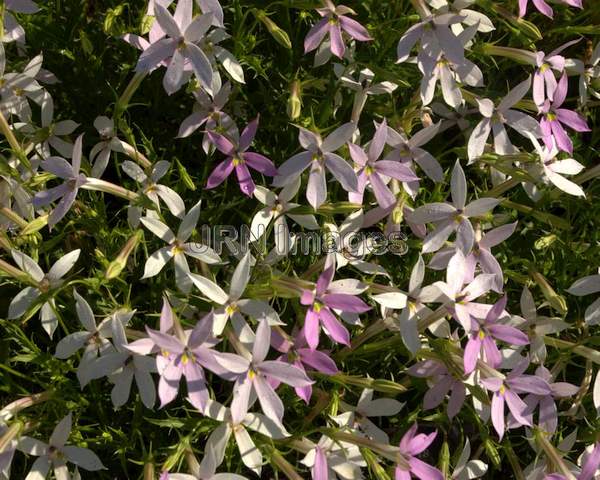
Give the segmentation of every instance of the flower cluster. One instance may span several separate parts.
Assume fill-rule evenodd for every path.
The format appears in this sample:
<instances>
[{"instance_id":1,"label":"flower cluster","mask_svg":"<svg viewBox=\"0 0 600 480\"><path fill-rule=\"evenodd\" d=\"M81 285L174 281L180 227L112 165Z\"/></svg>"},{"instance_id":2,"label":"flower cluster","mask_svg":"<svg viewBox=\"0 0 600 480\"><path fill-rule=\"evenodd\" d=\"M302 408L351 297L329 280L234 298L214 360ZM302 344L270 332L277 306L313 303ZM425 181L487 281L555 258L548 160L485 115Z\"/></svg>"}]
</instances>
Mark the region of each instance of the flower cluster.
<instances>
[{"instance_id":1,"label":"flower cluster","mask_svg":"<svg viewBox=\"0 0 600 480\"><path fill-rule=\"evenodd\" d=\"M6 280L7 340L28 346L10 362L31 362L57 380L56 387L18 399L0 411L0 478L77 478L115 464L116 447L102 460L87 447L118 433L108 430L94 439L84 411L95 407L60 400L74 394L72 371L84 397L105 389L116 412L132 407L132 425L146 421L145 412L165 416L148 418L149 423L178 432L171 448L144 451L144 479L170 480L268 478L281 474L290 479L481 479L493 469L527 480L600 479L600 423L600 374L597 336L586 346L573 339L593 336L600 321L600 298L588 306L582 319L567 317L566 299L555 290L543 273L572 274L569 265L541 268L510 249L544 250L543 243L528 246L525 235L564 225L559 206L551 213L543 208L560 198L576 206L594 193L583 185L599 173L574 158L593 120L588 94L598 98L600 46L578 59L578 37L547 53L488 41L497 21L538 30L526 19L528 0L518 0L518 13L488 1L411 0L411 14L378 37L358 1L355 9L326 0L314 11L299 3L294 43L304 36L292 88L285 131L270 125L271 104L258 114L244 104L261 76L277 75L275 61L264 72L240 44L257 40L240 26L251 17L294 56L290 37L265 11L237 2L222 6L218 0L149 0L140 35L128 32L119 39L140 51L131 81L115 104L95 117L93 136L74 120L55 120L53 93L60 81L42 66L42 54L24 64L17 56L26 52L25 30L16 20L41 10L32 0L6 0L0 10L4 27L0 47L0 128L7 146L0 160L0 271ZM189 99L193 109L168 136L192 146L204 164L186 168L186 162L160 154L127 120L134 94L160 76L167 103ZM359 235L376 227L398 233L406 225L410 231L408 267L392 253L378 256L374 238ZM246 222L251 239L226 238L223 246L211 244L200 227L223 214ZM325 230L335 243L318 258L295 254L307 231ZM486 88L492 75L480 52L501 62L519 61L518 77L508 76L501 89ZM46 443L40 423L20 411L42 403L62 412ZM387 70L365 61L364 52L392 38L396 50ZM336 94L315 94L328 109L319 116L302 103L302 90L322 90L329 81ZM600 274L574 280L567 292L576 297L600 292ZM23 324L38 315L44 335L29 339ZM581 0L559 0L554 7L572 14L583 7ZM531 1L546 18L555 13L544 0ZM571 76L580 76L578 98L569 98ZM576 449L585 450L576 464L569 459ZM396 112L399 97L410 102ZM109 211L110 225L97 220ZM93 422L111 420L104 411ZM529 287L545 296L539 303ZM577 242L581 251L597 247Z\"/></svg>"}]
</instances>

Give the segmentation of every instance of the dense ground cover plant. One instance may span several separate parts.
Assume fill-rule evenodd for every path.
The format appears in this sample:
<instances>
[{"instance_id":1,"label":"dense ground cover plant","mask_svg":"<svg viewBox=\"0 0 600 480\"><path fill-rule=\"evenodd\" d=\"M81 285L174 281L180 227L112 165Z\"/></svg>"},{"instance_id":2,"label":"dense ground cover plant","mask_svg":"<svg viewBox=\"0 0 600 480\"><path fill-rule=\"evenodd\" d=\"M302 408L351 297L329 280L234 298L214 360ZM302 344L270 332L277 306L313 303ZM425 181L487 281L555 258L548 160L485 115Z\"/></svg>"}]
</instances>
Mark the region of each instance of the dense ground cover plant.
<instances>
[{"instance_id":1,"label":"dense ground cover plant","mask_svg":"<svg viewBox=\"0 0 600 480\"><path fill-rule=\"evenodd\" d=\"M160 0L125 2L5 0L1 2L0 83L0 248L2 359L0 366L0 479L138 478L167 480L273 478L430 480L488 478L595 480L600 478L600 313L598 261L597 105L600 100L600 5L578 1L410 0L391 2Z\"/></svg>"}]
</instances>

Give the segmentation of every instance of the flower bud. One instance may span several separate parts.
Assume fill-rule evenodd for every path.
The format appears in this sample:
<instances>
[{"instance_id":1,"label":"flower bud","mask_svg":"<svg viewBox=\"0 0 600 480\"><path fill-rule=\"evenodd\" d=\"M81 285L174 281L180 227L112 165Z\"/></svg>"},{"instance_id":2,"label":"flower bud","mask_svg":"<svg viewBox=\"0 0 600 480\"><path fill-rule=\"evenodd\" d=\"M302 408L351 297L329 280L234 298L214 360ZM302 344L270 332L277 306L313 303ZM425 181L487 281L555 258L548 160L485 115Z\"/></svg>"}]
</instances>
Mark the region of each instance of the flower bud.
<instances>
[{"instance_id":1,"label":"flower bud","mask_svg":"<svg viewBox=\"0 0 600 480\"><path fill-rule=\"evenodd\" d=\"M287 33L282 29L274 22L269 18L263 10L254 10L253 12L258 20L265 26L275 41L281 45L285 48L291 50L292 46L290 39Z\"/></svg>"},{"instance_id":2,"label":"flower bud","mask_svg":"<svg viewBox=\"0 0 600 480\"><path fill-rule=\"evenodd\" d=\"M128 259L131 254L137 247L142 238L142 231L138 230L127 242L116 258L109 264L104 277L109 280L117 278L125 267Z\"/></svg>"},{"instance_id":3,"label":"flower bud","mask_svg":"<svg viewBox=\"0 0 600 480\"><path fill-rule=\"evenodd\" d=\"M292 84L291 88L291 92L287 104L287 112L288 116L292 121L300 117L302 104L301 97L301 85L299 81L295 80Z\"/></svg>"}]
</instances>

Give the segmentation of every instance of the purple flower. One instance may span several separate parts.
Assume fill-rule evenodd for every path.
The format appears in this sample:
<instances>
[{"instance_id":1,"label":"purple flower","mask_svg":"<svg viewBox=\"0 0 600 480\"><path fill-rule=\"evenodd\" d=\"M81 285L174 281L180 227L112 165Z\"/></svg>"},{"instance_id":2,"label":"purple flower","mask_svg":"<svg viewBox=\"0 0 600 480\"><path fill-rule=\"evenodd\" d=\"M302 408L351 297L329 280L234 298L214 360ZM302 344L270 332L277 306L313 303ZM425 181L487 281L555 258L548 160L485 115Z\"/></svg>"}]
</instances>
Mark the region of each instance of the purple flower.
<instances>
[{"instance_id":1,"label":"purple flower","mask_svg":"<svg viewBox=\"0 0 600 480\"><path fill-rule=\"evenodd\" d=\"M248 359L231 354L226 357L217 358L217 362L237 376L235 381L234 394L231 406L231 412L233 423L241 423L246 416L249 408L257 398L265 415L280 425L284 414L284 406L269 382L273 380L285 383L294 387L306 387L314 382L307 377L304 370L280 361L271 361L265 360L269 350L271 335L271 329L267 320L263 318L257 328L251 355Z\"/></svg>"},{"instance_id":2,"label":"purple flower","mask_svg":"<svg viewBox=\"0 0 600 480\"><path fill-rule=\"evenodd\" d=\"M305 169L311 166L308 184L306 190L306 197L313 208L317 209L325 202L327 195L327 189L325 169L329 170L347 192L355 192L358 187L357 177L351 166L341 157L333 153L349 141L356 129L356 124L349 122L339 127L323 140L320 135L300 127L299 142L305 150L291 157L279 167L277 176L273 182L274 186L281 187L293 182L300 176Z\"/></svg>"},{"instance_id":3,"label":"purple flower","mask_svg":"<svg viewBox=\"0 0 600 480\"><path fill-rule=\"evenodd\" d=\"M471 322L471 333L464 351L464 367L466 375L470 373L476 368L477 359L484 355L486 363L496 369L501 363L502 359L501 354L496 344L496 340L500 340L512 345L527 345L529 342L527 335L516 328L508 325L498 323L499 319L502 315L506 306L507 301L507 297L503 296L499 301L495 303L486 316L483 322Z\"/></svg>"},{"instance_id":4,"label":"purple flower","mask_svg":"<svg viewBox=\"0 0 600 480\"><path fill-rule=\"evenodd\" d=\"M349 201L359 204L363 204L364 189L370 184L379 205L385 209L396 203L396 198L386 184L390 177L403 182L418 182L419 179L408 166L400 162L387 160L378 160L384 149L387 138L387 123L385 119L377 128L376 132L369 145L368 154L359 146L353 143L348 144L351 157L359 167L358 174L358 185L357 192L349 192Z\"/></svg>"},{"instance_id":5,"label":"purple flower","mask_svg":"<svg viewBox=\"0 0 600 480\"><path fill-rule=\"evenodd\" d=\"M553 11L551 7L547 4L545 0L531 0L537 10L541 13L550 18L553 18ZM558 0L559 3L562 3L579 8L583 8L582 0ZM519 17L523 17L526 13L527 8L529 0L519 0Z\"/></svg>"},{"instance_id":6,"label":"purple flower","mask_svg":"<svg viewBox=\"0 0 600 480\"><path fill-rule=\"evenodd\" d=\"M444 364L436 360L426 360L413 365L408 370L409 374L418 378L426 378L431 380L429 389L425 394L423 400L423 408L426 410L433 409L442 403L445 397L449 394L449 399L447 407L447 413L450 420L458 414L466 398L466 387L462 380L457 378L452 375Z\"/></svg>"},{"instance_id":7,"label":"purple flower","mask_svg":"<svg viewBox=\"0 0 600 480\"><path fill-rule=\"evenodd\" d=\"M62 184L44 191L36 193L33 199L33 204L36 209L47 205L55 201L60 198L61 200L51 213L48 219L48 225L50 229L60 221L66 214L74 202L79 189L87 180L85 175L80 172L82 153L82 143L83 133L76 140L74 146L72 159L70 165L63 157L52 156L48 158L41 163L42 168L47 171L64 180Z\"/></svg>"},{"instance_id":8,"label":"purple flower","mask_svg":"<svg viewBox=\"0 0 600 480\"><path fill-rule=\"evenodd\" d=\"M162 62L169 58L167 70L163 79L163 85L166 92L170 95L180 89L185 81L184 68L186 61L190 63L196 76L206 90L211 91L213 76L213 71L210 61L202 50L196 45L206 33L213 23L213 15L209 13L192 19L192 0L179 0L174 16L164 7L156 2L154 6L154 13L159 26L166 33L166 37L153 42L148 48L144 50L138 61L136 71L150 71Z\"/></svg>"},{"instance_id":9,"label":"purple flower","mask_svg":"<svg viewBox=\"0 0 600 480\"><path fill-rule=\"evenodd\" d=\"M541 378L547 382L551 390L550 394L541 395L532 393L523 398L528 409L524 413L525 416L532 414L539 406L539 416L538 425L546 432L552 434L556 432L558 422L558 418L556 406L554 399L568 397L575 395L580 388L567 382L554 382L550 371L541 365L535 372L535 376Z\"/></svg>"},{"instance_id":10,"label":"purple flower","mask_svg":"<svg viewBox=\"0 0 600 480\"><path fill-rule=\"evenodd\" d=\"M349 332L333 314L332 309L353 313L364 313L372 308L356 296L341 293L344 289L338 290L330 287L335 271L335 266L331 265L322 272L313 291L304 290L301 299L301 304L310 306L306 313L303 331L310 349L316 350L319 342L319 324L322 323L328 336L334 341L342 344L349 345Z\"/></svg>"},{"instance_id":11,"label":"purple flower","mask_svg":"<svg viewBox=\"0 0 600 480\"><path fill-rule=\"evenodd\" d=\"M283 354L276 360L291 364L306 373L306 368L330 375L338 373L337 367L333 359L325 352L307 348L306 341L302 332L298 332L294 338L285 338L276 329L272 331L271 344L274 348ZM312 395L312 385L295 387L295 393L308 404ZM277 379L270 382L274 389L278 387L280 383Z\"/></svg>"},{"instance_id":12,"label":"purple flower","mask_svg":"<svg viewBox=\"0 0 600 480\"><path fill-rule=\"evenodd\" d=\"M566 97L568 86L568 81L566 73L563 73L554 94L554 101L545 100L540 110L542 117L540 121L540 125L544 142L548 148L552 148L554 141L560 150L573 154L573 145L571 140L563 128L563 124L578 132L586 132L590 130L584 118L576 112L568 109L560 108Z\"/></svg>"},{"instance_id":13,"label":"purple flower","mask_svg":"<svg viewBox=\"0 0 600 480\"><path fill-rule=\"evenodd\" d=\"M321 43L328 33L330 37L330 45L331 53L340 58L344 57L345 47L342 31L357 41L368 41L372 40L367 30L359 23L345 15L349 14L356 15L355 11L344 5L340 5L336 6L331 0L325 0L325 7L316 9L323 18L313 26L307 35L304 42L304 49L306 53L316 49Z\"/></svg>"},{"instance_id":14,"label":"purple flower","mask_svg":"<svg viewBox=\"0 0 600 480\"><path fill-rule=\"evenodd\" d=\"M415 457L425 451L437 436L437 431L428 435L424 434L416 434L418 426L416 422L405 434L402 438L399 445L399 460L395 470L395 480L410 480L411 474L421 480L443 480L444 476L438 469Z\"/></svg>"},{"instance_id":15,"label":"purple flower","mask_svg":"<svg viewBox=\"0 0 600 480\"><path fill-rule=\"evenodd\" d=\"M537 376L524 374L529 364L529 360L525 357L504 378L492 377L481 379L481 384L487 389L494 392L491 404L491 411L492 423L501 440L505 430L505 404L507 405L510 412L518 425L531 426L531 415L526 414L527 406L517 394L531 393L539 395L550 395L552 391L546 380Z\"/></svg>"},{"instance_id":16,"label":"purple flower","mask_svg":"<svg viewBox=\"0 0 600 480\"><path fill-rule=\"evenodd\" d=\"M546 98L554 102L554 95L557 88L557 82L553 70L562 73L565 67L565 57L558 54L563 50L580 40L575 40L566 43L551 52L547 55L543 52L537 52L535 55L536 69L533 79L533 99L539 109L543 105Z\"/></svg>"},{"instance_id":17,"label":"purple flower","mask_svg":"<svg viewBox=\"0 0 600 480\"><path fill-rule=\"evenodd\" d=\"M248 166L257 171L265 175L273 177L277 174L277 170L271 160L260 154L247 151L255 137L259 121L258 118L249 123L243 131L236 147L229 139L224 136L215 132L208 131L207 133L211 141L227 158L216 167L211 174L207 182L206 188L211 189L221 184L231 173L235 169L236 174L241 191L248 196L251 197L255 189L255 185L249 171Z\"/></svg>"}]
</instances>

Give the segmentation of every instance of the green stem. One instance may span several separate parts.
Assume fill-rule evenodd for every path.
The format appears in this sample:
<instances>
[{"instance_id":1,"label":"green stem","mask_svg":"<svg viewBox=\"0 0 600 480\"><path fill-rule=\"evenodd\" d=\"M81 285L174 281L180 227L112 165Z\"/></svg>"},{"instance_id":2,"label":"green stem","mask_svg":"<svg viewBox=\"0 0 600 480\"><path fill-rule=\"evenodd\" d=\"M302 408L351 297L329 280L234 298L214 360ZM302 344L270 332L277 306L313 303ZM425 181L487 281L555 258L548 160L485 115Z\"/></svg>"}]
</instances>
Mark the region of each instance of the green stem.
<instances>
[{"instance_id":1,"label":"green stem","mask_svg":"<svg viewBox=\"0 0 600 480\"><path fill-rule=\"evenodd\" d=\"M134 201L139 199L139 194L126 189L122 187L100 179L88 177L85 184L82 185L81 188L89 190L99 191L112 194L119 197L130 201Z\"/></svg>"}]
</instances>

